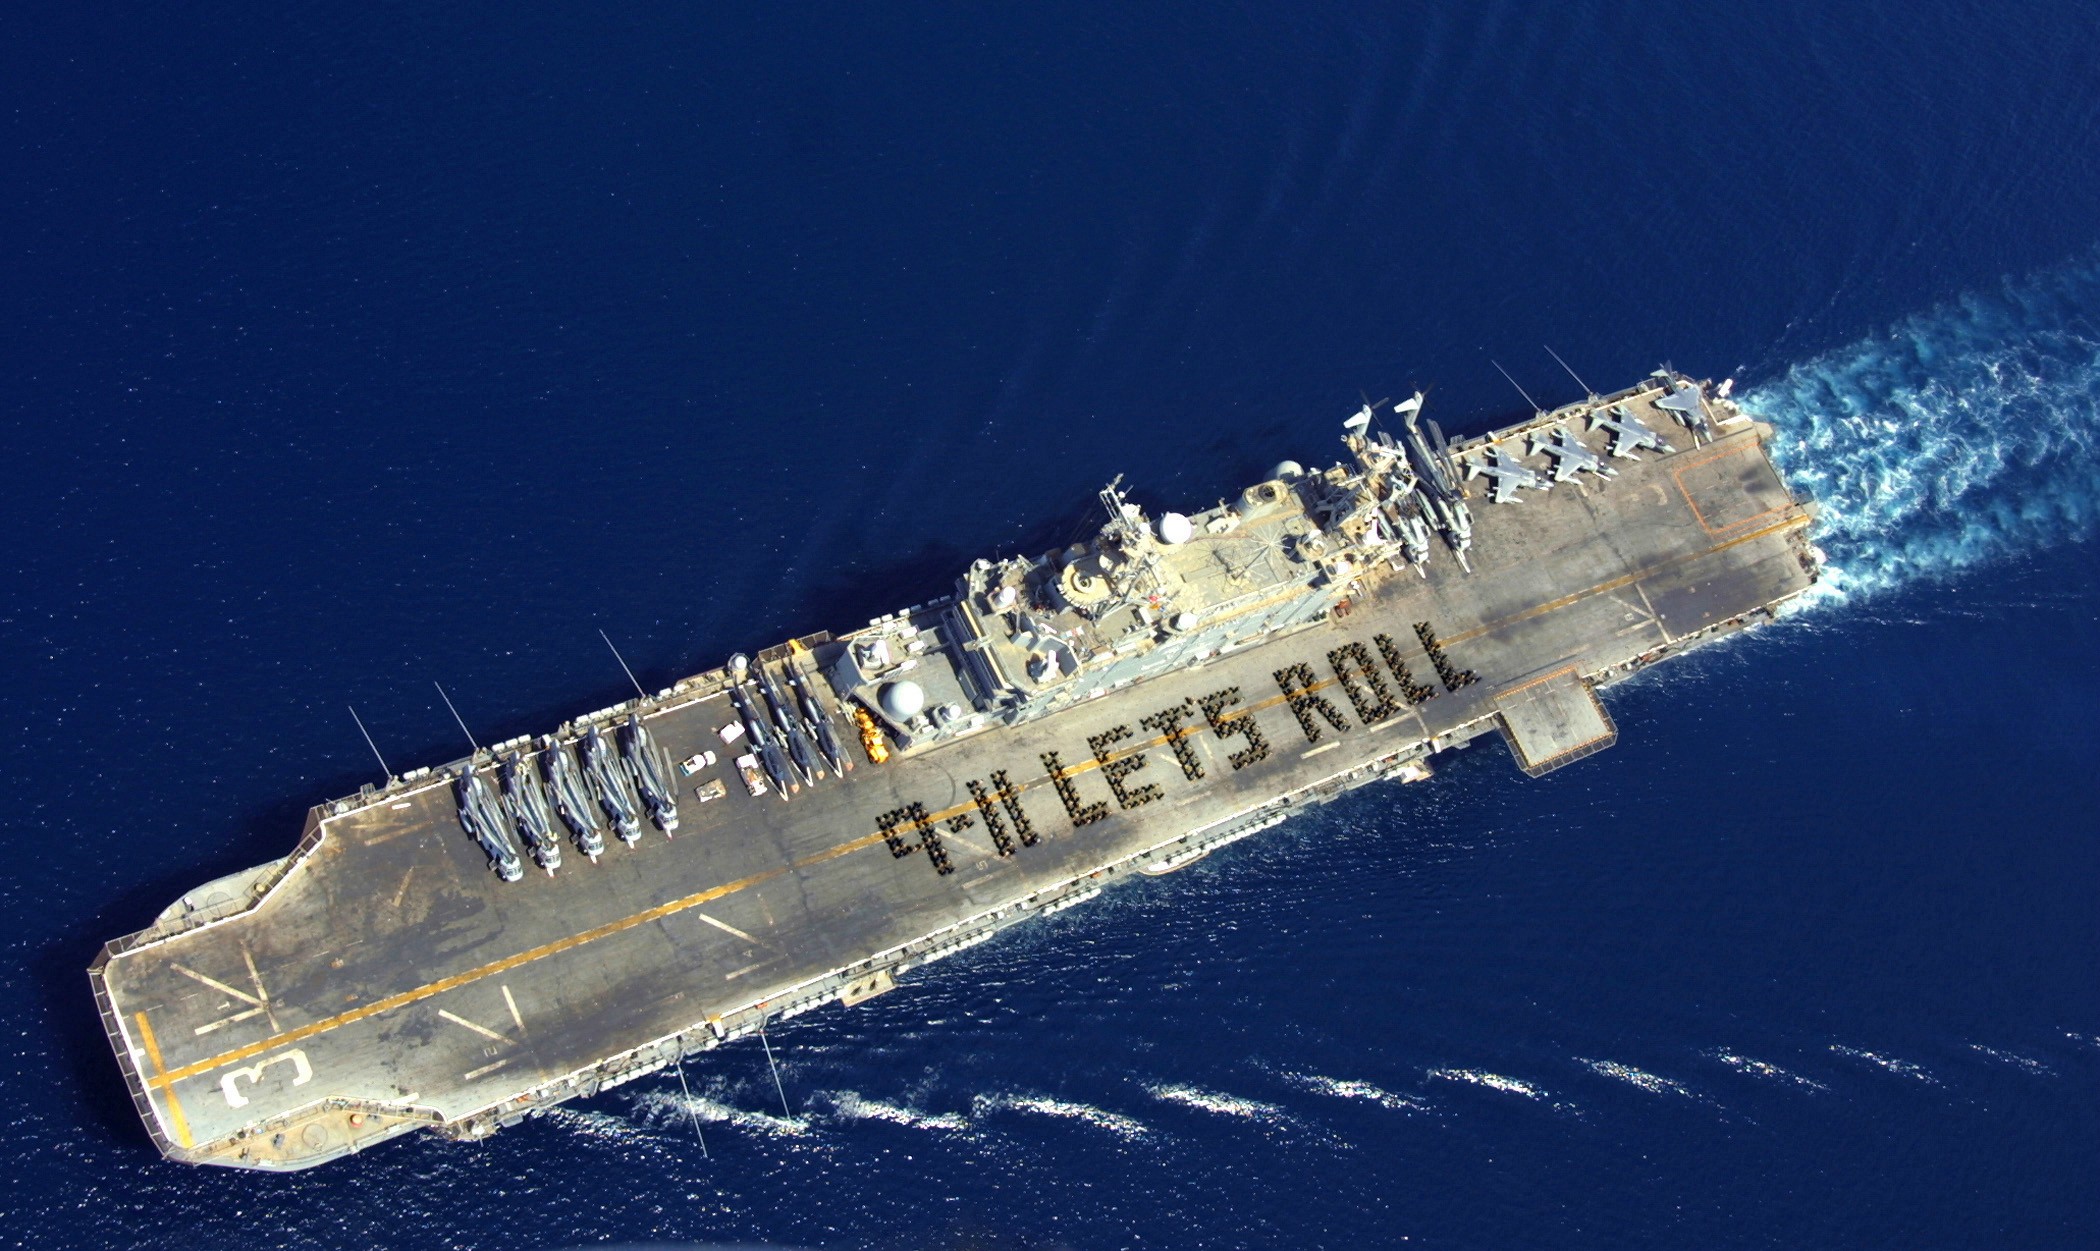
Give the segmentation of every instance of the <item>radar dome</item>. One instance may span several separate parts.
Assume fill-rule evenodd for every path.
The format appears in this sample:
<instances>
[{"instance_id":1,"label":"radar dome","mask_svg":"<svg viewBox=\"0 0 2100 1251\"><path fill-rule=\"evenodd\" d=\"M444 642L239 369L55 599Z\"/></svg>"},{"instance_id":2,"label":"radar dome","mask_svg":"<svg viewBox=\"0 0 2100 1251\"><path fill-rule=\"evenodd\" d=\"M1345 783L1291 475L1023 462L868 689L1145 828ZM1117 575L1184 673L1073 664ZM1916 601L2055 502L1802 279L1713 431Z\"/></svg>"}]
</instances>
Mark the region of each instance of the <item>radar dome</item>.
<instances>
[{"instance_id":1,"label":"radar dome","mask_svg":"<svg viewBox=\"0 0 2100 1251\"><path fill-rule=\"evenodd\" d=\"M924 689L917 683L907 679L884 684L879 693L878 699L883 711L895 721L904 722L920 714L925 709L926 699Z\"/></svg>"},{"instance_id":2,"label":"radar dome","mask_svg":"<svg viewBox=\"0 0 2100 1251\"><path fill-rule=\"evenodd\" d=\"M1164 544L1177 545L1185 543L1193 537L1194 527L1190 519L1185 515L1173 512L1168 512L1161 515L1157 524L1158 537Z\"/></svg>"},{"instance_id":3,"label":"radar dome","mask_svg":"<svg viewBox=\"0 0 2100 1251\"><path fill-rule=\"evenodd\" d=\"M1278 463L1271 471L1269 477L1273 480L1295 479L1303 476L1305 472L1304 467L1294 460L1285 460Z\"/></svg>"}]
</instances>

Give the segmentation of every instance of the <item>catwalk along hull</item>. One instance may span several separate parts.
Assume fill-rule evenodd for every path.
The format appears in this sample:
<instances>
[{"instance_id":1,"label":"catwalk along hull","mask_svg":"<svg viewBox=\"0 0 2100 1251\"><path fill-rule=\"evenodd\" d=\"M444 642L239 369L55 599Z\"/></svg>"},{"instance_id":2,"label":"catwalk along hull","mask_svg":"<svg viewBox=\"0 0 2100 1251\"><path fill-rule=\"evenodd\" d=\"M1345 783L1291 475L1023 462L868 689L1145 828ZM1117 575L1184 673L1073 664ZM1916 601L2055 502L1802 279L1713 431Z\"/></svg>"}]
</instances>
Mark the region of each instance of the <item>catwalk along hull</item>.
<instances>
[{"instance_id":1,"label":"catwalk along hull","mask_svg":"<svg viewBox=\"0 0 2100 1251\"><path fill-rule=\"evenodd\" d=\"M475 1138L560 1101L600 1091L809 1008L883 993L902 972L1094 894L1133 872L1170 868L1353 785L1426 776L1432 754L1495 731L1533 775L1602 749L1616 733L1593 688L1767 617L1817 579L1808 505L1794 499L1764 454L1762 428L1702 388L1697 414L1658 406L1688 384L1661 372L1638 386L1429 454L1460 471L1499 446L1507 461L1549 470L1531 435L1565 427L1611 469L1524 493L1521 506L1489 503L1490 477L1461 483L1472 520L1462 566L1450 531L1408 560L1400 534L1424 488L1395 443L1351 430L1357 466L1279 476L1228 507L1151 529L1111 488L1102 541L1034 562L979 563L951 595L841 638L819 635L758 655L798 696L777 724L748 681L745 716L730 693L740 671L717 669L562 728L570 736L638 714L671 762L683 818L676 831L504 883L459 824L455 781L462 768L496 770L493 755L421 771L314 809L291 856L190 892L146 930L109 944L89 972L119 1066L154 1142L174 1160L266 1169L302 1169L414 1129ZM1669 450L1612 458L1600 413L1637 417ZM736 770L756 731L771 737L785 777L768 786L758 755ZM803 737L816 771L785 759L791 731ZM820 719L847 771L819 756Z\"/></svg>"}]
</instances>

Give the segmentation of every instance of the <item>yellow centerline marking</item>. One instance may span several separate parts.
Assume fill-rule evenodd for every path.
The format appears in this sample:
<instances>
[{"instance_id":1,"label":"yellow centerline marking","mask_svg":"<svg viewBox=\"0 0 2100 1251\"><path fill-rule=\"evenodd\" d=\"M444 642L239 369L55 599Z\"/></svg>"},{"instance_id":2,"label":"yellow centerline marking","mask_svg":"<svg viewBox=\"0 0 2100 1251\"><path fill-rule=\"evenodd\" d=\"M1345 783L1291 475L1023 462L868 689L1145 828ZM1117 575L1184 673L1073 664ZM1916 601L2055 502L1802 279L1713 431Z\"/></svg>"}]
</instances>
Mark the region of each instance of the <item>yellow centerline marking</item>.
<instances>
[{"instance_id":1,"label":"yellow centerline marking","mask_svg":"<svg viewBox=\"0 0 2100 1251\"><path fill-rule=\"evenodd\" d=\"M187 1149L193 1146L192 1136L180 1103L172 1087L163 1085L161 1089L176 1137L181 1147ZM140 1011L133 1015L144 1047L155 1072L155 1083L165 1072L163 1058L146 1012Z\"/></svg>"},{"instance_id":2,"label":"yellow centerline marking","mask_svg":"<svg viewBox=\"0 0 2100 1251\"><path fill-rule=\"evenodd\" d=\"M521 966L662 919L795 872L883 843L884 835L877 831L776 868L713 887L373 1002L152 1077L147 1083L172 1095L172 1084L244 1059L431 998L436 995ZM1755 532L1625 575L1443 640L1449 642L1468 640L1640 580L1672 566L1708 556L1805 522L1806 516L1796 516ZM1113 759L1166 745L1167 739L1163 734L1135 745ZM1243 706L1247 713L1281 706L1289 698L1281 695ZM1088 758L1063 770L1069 776L1099 767L1100 761ZM974 809L974 803L955 806L930 815L935 821ZM1048 779L1020 785L1022 793L1048 785ZM1311 692L1339 685L1333 681L1314 684Z\"/></svg>"}]
</instances>

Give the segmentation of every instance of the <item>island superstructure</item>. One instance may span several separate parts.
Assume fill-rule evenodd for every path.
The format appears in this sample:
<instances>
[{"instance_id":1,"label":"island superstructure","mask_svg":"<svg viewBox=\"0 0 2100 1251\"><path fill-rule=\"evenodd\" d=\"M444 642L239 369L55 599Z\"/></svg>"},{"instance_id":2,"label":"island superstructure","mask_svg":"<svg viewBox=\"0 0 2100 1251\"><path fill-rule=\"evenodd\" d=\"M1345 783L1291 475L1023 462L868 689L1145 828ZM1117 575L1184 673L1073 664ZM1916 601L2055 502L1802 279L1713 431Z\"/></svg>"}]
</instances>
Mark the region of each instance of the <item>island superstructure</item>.
<instances>
[{"instance_id":1,"label":"island superstructure","mask_svg":"<svg viewBox=\"0 0 2100 1251\"><path fill-rule=\"evenodd\" d=\"M1533 777L1605 748L1617 734L1595 691L1650 664L1762 621L1817 582L1811 504L1794 498L1764 451L1768 430L1709 385L1663 369L1640 383L1453 444L1421 416L1421 397L1366 407L1342 424L1347 460L1315 471L1290 462L1215 508L1150 517L1111 483L1092 539L1043 555L973 562L950 592L847 633L792 639L611 708L315 807L289 856L191 890L146 929L107 944L89 974L118 1065L155 1145L180 1161L279 1170L306 1168L413 1130L477 1139L556 1103L605 1090L808 1009L883 994L903 972L1095 895L1131 873L1163 873L1358 784L1427 778L1434 754L1495 732Z\"/></svg>"}]
</instances>

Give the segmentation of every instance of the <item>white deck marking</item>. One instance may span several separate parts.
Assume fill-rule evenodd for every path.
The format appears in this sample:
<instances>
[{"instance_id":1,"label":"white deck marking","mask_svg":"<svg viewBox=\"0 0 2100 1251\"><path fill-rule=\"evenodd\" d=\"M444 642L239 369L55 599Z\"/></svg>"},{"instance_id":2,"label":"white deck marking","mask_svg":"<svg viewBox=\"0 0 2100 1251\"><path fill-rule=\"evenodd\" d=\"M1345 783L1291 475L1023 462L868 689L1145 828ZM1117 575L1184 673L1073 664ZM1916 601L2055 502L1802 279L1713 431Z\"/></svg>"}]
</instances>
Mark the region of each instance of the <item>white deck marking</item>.
<instances>
[{"instance_id":1,"label":"white deck marking","mask_svg":"<svg viewBox=\"0 0 2100 1251\"><path fill-rule=\"evenodd\" d=\"M944 842L953 842L959 844L981 858L989 858L995 853L989 845L974 838L957 833L951 830L945 830L939 835Z\"/></svg>"},{"instance_id":2,"label":"white deck marking","mask_svg":"<svg viewBox=\"0 0 2100 1251\"><path fill-rule=\"evenodd\" d=\"M508 1057L465 1073L462 1078L463 1081L472 1081L501 1069L511 1061Z\"/></svg>"},{"instance_id":3,"label":"white deck marking","mask_svg":"<svg viewBox=\"0 0 2100 1251\"><path fill-rule=\"evenodd\" d=\"M195 1028L192 1034L200 1036L214 1031L233 1023L260 1015L265 1011L262 1007L256 1006Z\"/></svg>"},{"instance_id":4,"label":"white deck marking","mask_svg":"<svg viewBox=\"0 0 2100 1251\"><path fill-rule=\"evenodd\" d=\"M1311 757L1340 747L1343 743L1339 738L1331 742L1313 748L1300 754L1302 759L1307 759Z\"/></svg>"},{"instance_id":5,"label":"white deck marking","mask_svg":"<svg viewBox=\"0 0 2100 1251\"><path fill-rule=\"evenodd\" d=\"M507 1044L513 1042L510 1038L486 1027L466 1019L443 1009L438 1009L438 1015L444 1019L494 1041Z\"/></svg>"},{"instance_id":6,"label":"white deck marking","mask_svg":"<svg viewBox=\"0 0 2100 1251\"><path fill-rule=\"evenodd\" d=\"M251 952L243 945L242 954L260 1005L264 1010L273 1032L277 1031L279 1027L270 1003L270 996L257 968Z\"/></svg>"},{"instance_id":7,"label":"white deck marking","mask_svg":"<svg viewBox=\"0 0 2100 1251\"><path fill-rule=\"evenodd\" d=\"M176 971L208 987L219 991L236 999L254 1006L259 1009L264 1006L264 1000L202 974L180 963L171 963L171 967Z\"/></svg>"},{"instance_id":8,"label":"white deck marking","mask_svg":"<svg viewBox=\"0 0 2100 1251\"><path fill-rule=\"evenodd\" d=\"M398 888L391 899L390 907L399 908L404 898L416 867L412 864L405 873Z\"/></svg>"},{"instance_id":9,"label":"white deck marking","mask_svg":"<svg viewBox=\"0 0 2100 1251\"><path fill-rule=\"evenodd\" d=\"M711 926L758 946L770 948L770 945L750 934L702 912L695 910L694 915L700 920Z\"/></svg>"},{"instance_id":10,"label":"white deck marking","mask_svg":"<svg viewBox=\"0 0 2100 1251\"><path fill-rule=\"evenodd\" d=\"M753 964L731 972L725 975L725 981L732 980L779 962L784 957L776 956Z\"/></svg>"},{"instance_id":11,"label":"white deck marking","mask_svg":"<svg viewBox=\"0 0 2100 1251\"><path fill-rule=\"evenodd\" d=\"M513 994L507 984L499 984L504 999L510 1015L521 1035L524 1033L525 1027Z\"/></svg>"}]
</instances>

